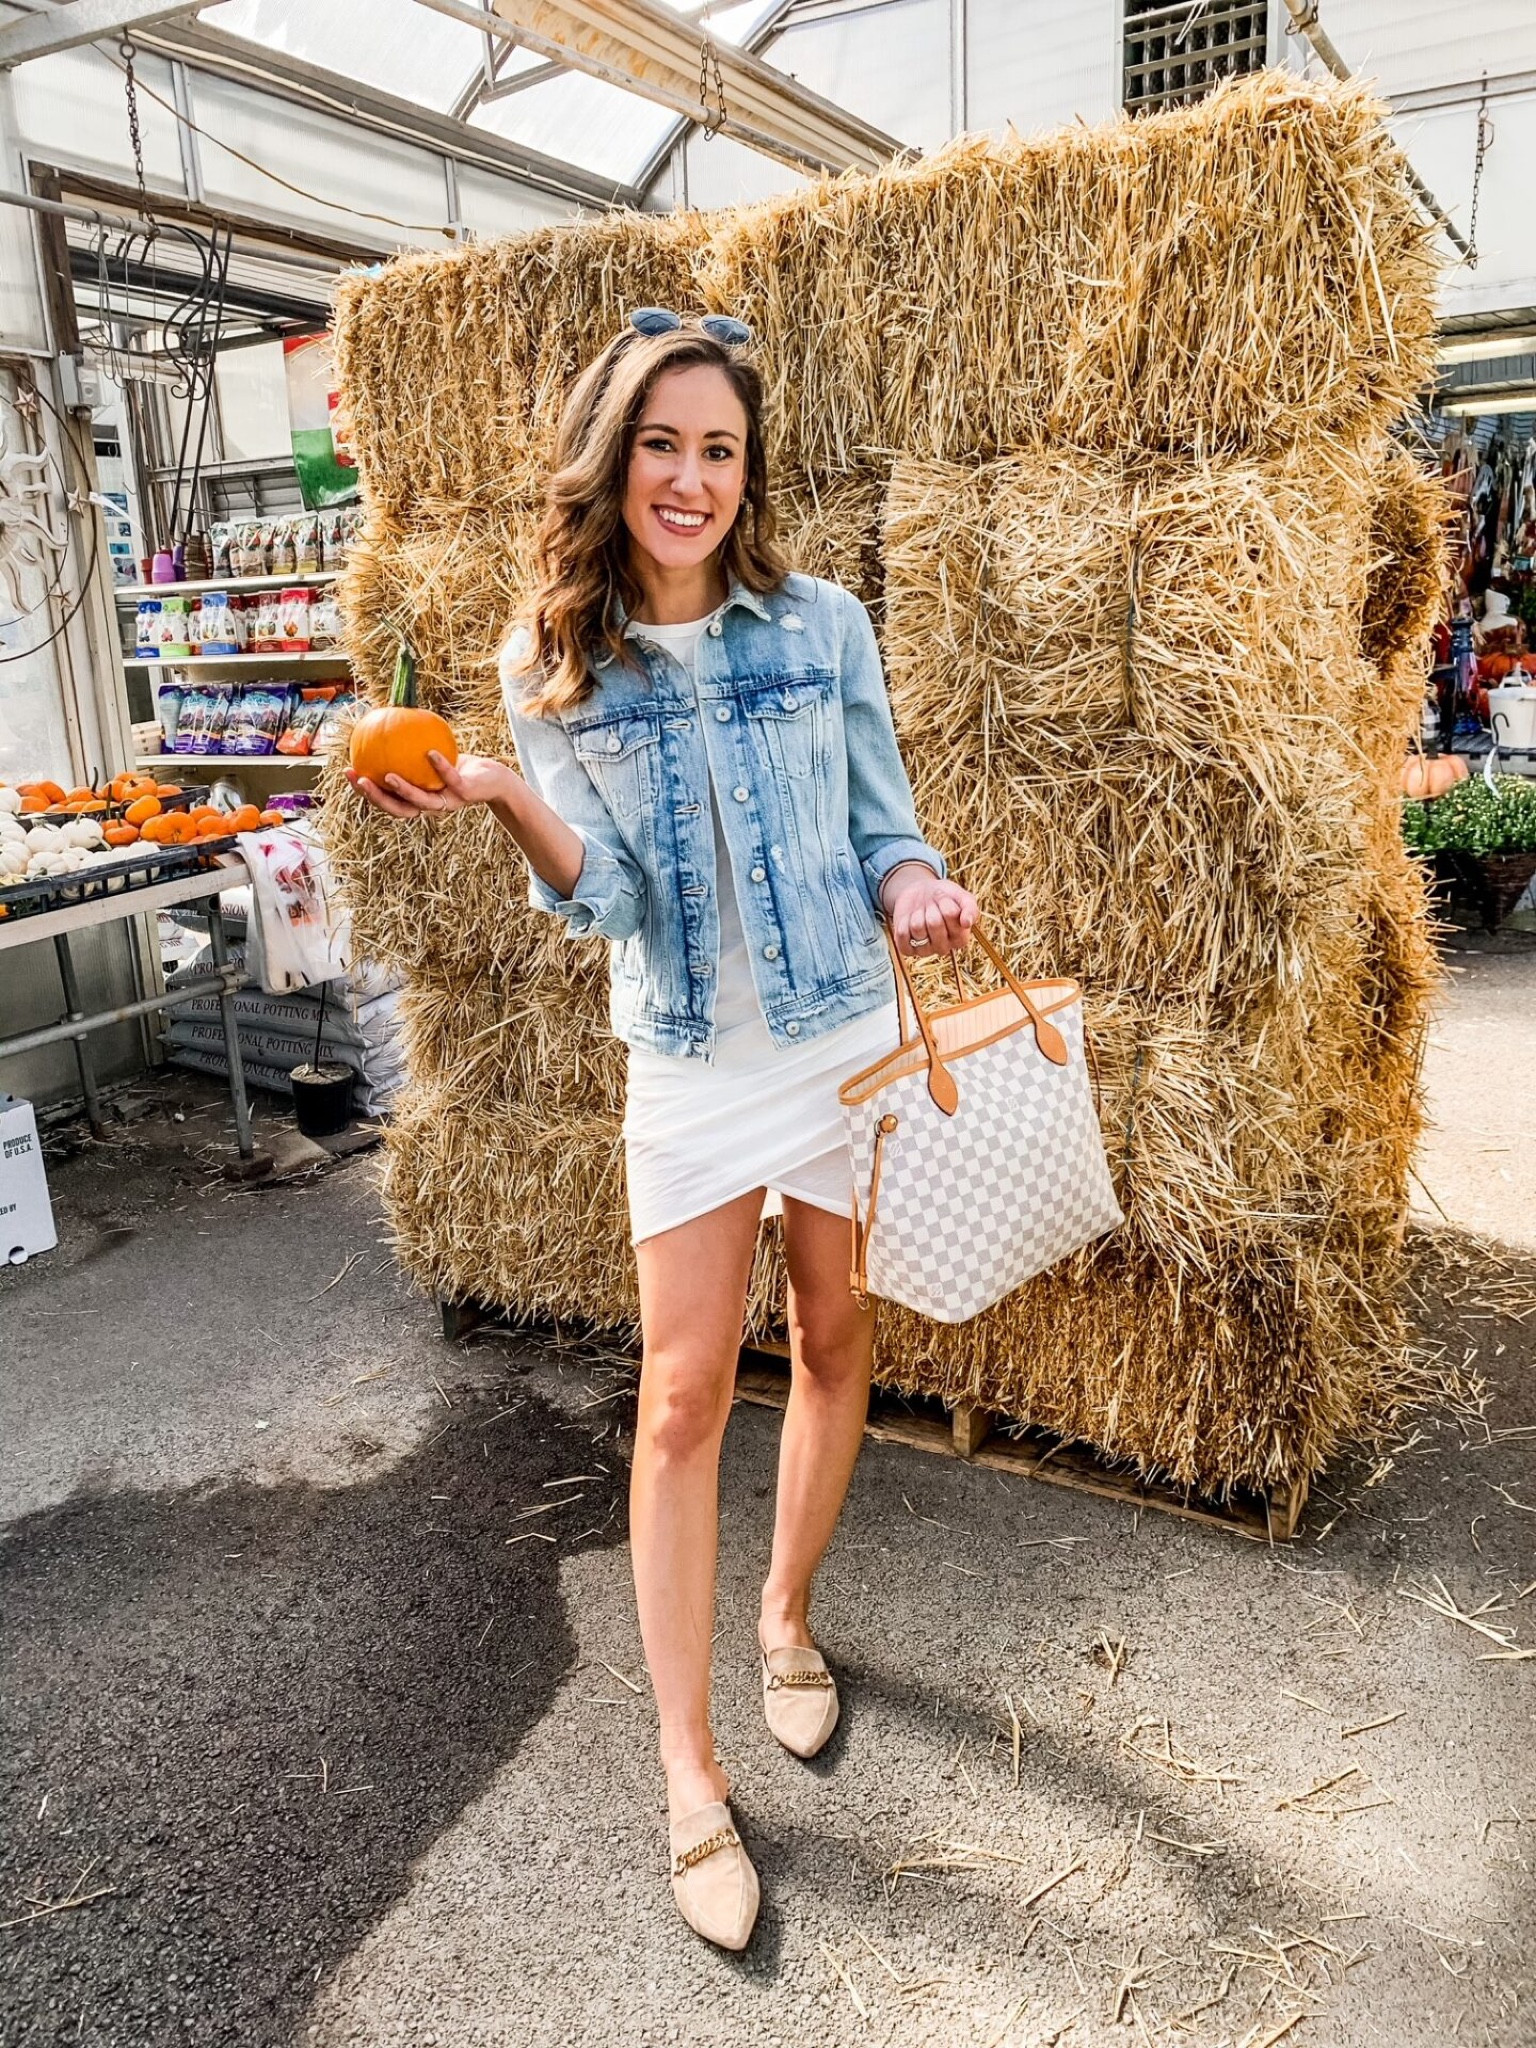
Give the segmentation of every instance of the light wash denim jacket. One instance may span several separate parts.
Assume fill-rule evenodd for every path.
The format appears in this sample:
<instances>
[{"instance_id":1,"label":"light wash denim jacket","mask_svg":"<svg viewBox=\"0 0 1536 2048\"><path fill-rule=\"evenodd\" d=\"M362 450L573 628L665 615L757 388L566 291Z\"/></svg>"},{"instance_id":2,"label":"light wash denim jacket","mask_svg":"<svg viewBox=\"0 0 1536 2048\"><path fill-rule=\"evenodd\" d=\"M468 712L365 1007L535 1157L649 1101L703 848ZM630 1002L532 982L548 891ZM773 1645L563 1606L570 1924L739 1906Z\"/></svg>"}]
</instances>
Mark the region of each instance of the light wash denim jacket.
<instances>
[{"instance_id":1,"label":"light wash denim jacket","mask_svg":"<svg viewBox=\"0 0 1536 2048\"><path fill-rule=\"evenodd\" d=\"M502 655L503 692L525 779L581 838L585 851L577 886L566 901L535 876L529 900L568 921L569 933L610 939L612 1029L633 1048L712 1061L719 938L710 782L712 776L760 1006L774 1041L790 1049L883 1005L893 994L893 976L876 913L879 886L895 865L919 860L943 876L945 860L919 834L909 782L897 746L874 633L863 605L836 584L793 574L765 599L736 584L699 645L698 692L678 660L630 632L627 663L602 652L591 669L597 686L582 703L554 718L529 717L521 708L530 680L516 670L527 636L515 633Z\"/></svg>"}]
</instances>

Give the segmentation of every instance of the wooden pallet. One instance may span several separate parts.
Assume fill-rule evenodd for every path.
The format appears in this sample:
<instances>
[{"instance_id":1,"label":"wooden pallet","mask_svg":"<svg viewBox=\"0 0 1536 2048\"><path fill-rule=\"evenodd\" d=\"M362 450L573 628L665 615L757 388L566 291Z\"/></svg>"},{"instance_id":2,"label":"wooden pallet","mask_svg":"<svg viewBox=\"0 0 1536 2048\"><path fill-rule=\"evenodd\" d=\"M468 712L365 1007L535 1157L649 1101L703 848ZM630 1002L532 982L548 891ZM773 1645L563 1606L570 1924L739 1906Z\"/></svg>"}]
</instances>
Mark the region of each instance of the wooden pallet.
<instances>
[{"instance_id":1,"label":"wooden pallet","mask_svg":"<svg viewBox=\"0 0 1536 2048\"><path fill-rule=\"evenodd\" d=\"M1111 1464L1089 1446L1068 1443L1042 1430L1029 1430L1018 1437L997 1432L995 1416L972 1403L947 1408L935 1400L908 1401L877 1388L872 1395L866 1433L872 1438L967 1461L1222 1529L1251 1540L1272 1543L1290 1541L1296 1534L1307 1500L1308 1482L1304 1477L1276 1495L1242 1493L1227 1504L1216 1504L1171 1484L1147 1480L1130 1468ZM736 1378L736 1398L753 1404L783 1408L789 1393L788 1346L763 1344L743 1351Z\"/></svg>"},{"instance_id":2,"label":"wooden pallet","mask_svg":"<svg viewBox=\"0 0 1536 2048\"><path fill-rule=\"evenodd\" d=\"M1244 1492L1219 1505L1169 1483L1146 1479L1129 1467L1114 1465L1089 1446L1069 1443L1040 1429L1009 1436L998 1429L999 1418L977 1405L964 1403L949 1407L931 1398L908 1400L876 1387L871 1399L865 1433L874 1439L960 1459L1141 1508L1148 1508L1269 1544L1292 1540L1297 1532L1309 1493L1306 1477L1271 1495ZM765 1342L742 1349L736 1377L735 1399L782 1410L789 1395L788 1345ZM460 1340L481 1324L503 1322L502 1312L487 1304L461 1299L438 1299L444 1338Z\"/></svg>"}]
</instances>

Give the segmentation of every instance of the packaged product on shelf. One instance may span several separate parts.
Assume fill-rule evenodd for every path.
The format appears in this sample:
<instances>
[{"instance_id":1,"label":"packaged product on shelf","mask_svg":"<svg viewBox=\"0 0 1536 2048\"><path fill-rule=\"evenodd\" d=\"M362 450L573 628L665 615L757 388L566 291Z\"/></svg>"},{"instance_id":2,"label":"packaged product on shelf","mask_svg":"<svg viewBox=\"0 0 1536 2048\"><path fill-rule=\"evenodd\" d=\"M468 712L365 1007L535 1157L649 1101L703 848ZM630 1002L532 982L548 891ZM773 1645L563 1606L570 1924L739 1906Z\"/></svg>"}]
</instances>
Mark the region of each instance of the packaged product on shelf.
<instances>
[{"instance_id":1,"label":"packaged product on shelf","mask_svg":"<svg viewBox=\"0 0 1536 2048\"><path fill-rule=\"evenodd\" d=\"M215 522L210 529L210 574L213 579L227 578L236 573L232 559L232 527L230 522Z\"/></svg>"},{"instance_id":2,"label":"packaged product on shelf","mask_svg":"<svg viewBox=\"0 0 1536 2048\"><path fill-rule=\"evenodd\" d=\"M285 685L247 685L234 692L222 738L222 751L225 755L262 756L272 755L287 720L290 692Z\"/></svg>"},{"instance_id":3,"label":"packaged product on shelf","mask_svg":"<svg viewBox=\"0 0 1536 2048\"><path fill-rule=\"evenodd\" d=\"M275 792L266 799L266 808L280 812L290 819L296 819L316 807L316 798L308 791Z\"/></svg>"},{"instance_id":4,"label":"packaged product on shelf","mask_svg":"<svg viewBox=\"0 0 1536 2048\"><path fill-rule=\"evenodd\" d=\"M177 731L179 714L184 692L180 682L160 682L156 691L156 710L160 733L160 751L169 753L174 750L174 742Z\"/></svg>"},{"instance_id":5,"label":"packaged product on shelf","mask_svg":"<svg viewBox=\"0 0 1536 2048\"><path fill-rule=\"evenodd\" d=\"M294 530L294 523L290 518L275 521L272 529L269 557L269 573L279 576L296 574L297 563Z\"/></svg>"},{"instance_id":6,"label":"packaged product on shelf","mask_svg":"<svg viewBox=\"0 0 1536 2048\"><path fill-rule=\"evenodd\" d=\"M296 585L280 591L279 643L282 651L296 653L309 652L311 645L310 623L311 593L307 585Z\"/></svg>"},{"instance_id":7,"label":"packaged product on shelf","mask_svg":"<svg viewBox=\"0 0 1536 2048\"><path fill-rule=\"evenodd\" d=\"M160 652L160 633L161 599L145 598L138 601L136 619L136 653L140 659L158 659Z\"/></svg>"},{"instance_id":8,"label":"packaged product on shelf","mask_svg":"<svg viewBox=\"0 0 1536 2048\"><path fill-rule=\"evenodd\" d=\"M310 640L312 649L319 651L328 650L341 645L342 635L340 603L332 590L313 593L310 606Z\"/></svg>"},{"instance_id":9,"label":"packaged product on shelf","mask_svg":"<svg viewBox=\"0 0 1536 2048\"><path fill-rule=\"evenodd\" d=\"M304 686L294 693L285 726L277 741L277 752L293 756L308 756L317 750L318 738L330 705L341 692L341 685Z\"/></svg>"},{"instance_id":10,"label":"packaged product on shelf","mask_svg":"<svg viewBox=\"0 0 1536 2048\"><path fill-rule=\"evenodd\" d=\"M322 515L323 554L324 566L328 569L337 569L341 566L347 546L347 528L345 516L340 508L335 508Z\"/></svg>"},{"instance_id":11,"label":"packaged product on shelf","mask_svg":"<svg viewBox=\"0 0 1536 2048\"><path fill-rule=\"evenodd\" d=\"M256 593L251 605L248 618L249 632L249 651L261 653L275 653L281 651L281 633L282 611L280 595L277 591Z\"/></svg>"},{"instance_id":12,"label":"packaged product on shelf","mask_svg":"<svg viewBox=\"0 0 1536 2048\"><path fill-rule=\"evenodd\" d=\"M324 716L315 745L315 752L325 751L339 740L345 745L348 725L359 700L351 689L339 689L326 706Z\"/></svg>"},{"instance_id":13,"label":"packaged product on shelf","mask_svg":"<svg viewBox=\"0 0 1536 2048\"><path fill-rule=\"evenodd\" d=\"M197 685L184 691L177 715L175 734L170 750L179 755L191 754L200 755L217 754L222 751L222 740L230 709L231 689Z\"/></svg>"},{"instance_id":14,"label":"packaged product on shelf","mask_svg":"<svg viewBox=\"0 0 1536 2048\"><path fill-rule=\"evenodd\" d=\"M240 523L236 530L237 537L233 552L236 573L242 576L260 576L268 573L268 545L267 528L261 522L249 521Z\"/></svg>"},{"instance_id":15,"label":"packaged product on shelf","mask_svg":"<svg viewBox=\"0 0 1536 2048\"><path fill-rule=\"evenodd\" d=\"M306 513L294 521L295 566L297 574L308 575L318 573L322 567L322 547L319 518L313 513Z\"/></svg>"},{"instance_id":16,"label":"packaged product on shelf","mask_svg":"<svg viewBox=\"0 0 1536 2048\"><path fill-rule=\"evenodd\" d=\"M165 660L189 658L193 651L191 638L192 620L192 599L179 595L166 595L160 601L159 644L160 658Z\"/></svg>"},{"instance_id":17,"label":"packaged product on shelf","mask_svg":"<svg viewBox=\"0 0 1536 2048\"><path fill-rule=\"evenodd\" d=\"M241 651L235 611L230 602L230 594L225 591L210 591L203 594L199 610L199 642L204 655L231 655Z\"/></svg>"}]
</instances>

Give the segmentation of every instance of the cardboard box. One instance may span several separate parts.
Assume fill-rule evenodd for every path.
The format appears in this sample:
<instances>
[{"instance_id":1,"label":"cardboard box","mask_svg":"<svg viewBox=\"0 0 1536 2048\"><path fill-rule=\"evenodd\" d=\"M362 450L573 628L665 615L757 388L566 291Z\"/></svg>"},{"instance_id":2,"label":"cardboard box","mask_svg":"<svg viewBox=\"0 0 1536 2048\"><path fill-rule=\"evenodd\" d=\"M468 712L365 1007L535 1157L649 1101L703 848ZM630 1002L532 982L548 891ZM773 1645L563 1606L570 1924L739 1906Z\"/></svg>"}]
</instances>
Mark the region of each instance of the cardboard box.
<instances>
[{"instance_id":1,"label":"cardboard box","mask_svg":"<svg viewBox=\"0 0 1536 2048\"><path fill-rule=\"evenodd\" d=\"M0 1093L0 1260L15 1264L56 1247L57 1236L33 1108L29 1102Z\"/></svg>"}]
</instances>

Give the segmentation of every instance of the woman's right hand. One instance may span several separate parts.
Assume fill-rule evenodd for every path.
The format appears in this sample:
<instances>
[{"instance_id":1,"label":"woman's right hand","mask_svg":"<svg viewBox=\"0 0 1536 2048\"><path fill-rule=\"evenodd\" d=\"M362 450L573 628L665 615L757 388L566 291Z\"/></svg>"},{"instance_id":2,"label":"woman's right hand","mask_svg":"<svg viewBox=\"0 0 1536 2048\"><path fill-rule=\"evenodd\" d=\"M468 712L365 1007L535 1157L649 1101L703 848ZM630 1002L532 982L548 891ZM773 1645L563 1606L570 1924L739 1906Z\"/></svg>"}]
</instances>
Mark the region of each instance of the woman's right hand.
<instances>
[{"instance_id":1,"label":"woman's right hand","mask_svg":"<svg viewBox=\"0 0 1536 2048\"><path fill-rule=\"evenodd\" d=\"M391 773L380 785L348 768L347 781L372 804L395 818L405 819L449 813L473 804L504 804L513 800L523 786L517 773L507 764L492 757L465 755L452 764L440 753L430 752L428 758L444 783L440 790L428 790Z\"/></svg>"}]
</instances>

